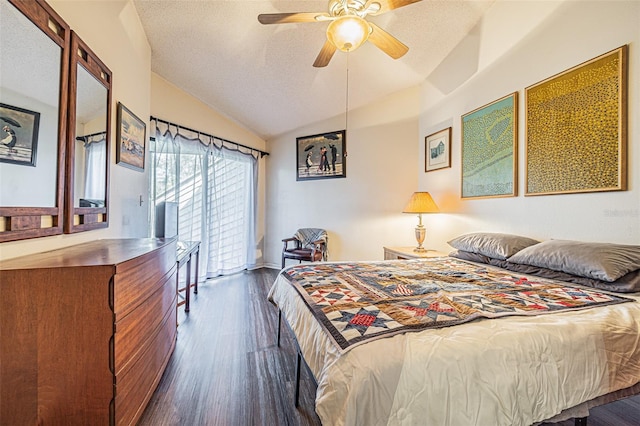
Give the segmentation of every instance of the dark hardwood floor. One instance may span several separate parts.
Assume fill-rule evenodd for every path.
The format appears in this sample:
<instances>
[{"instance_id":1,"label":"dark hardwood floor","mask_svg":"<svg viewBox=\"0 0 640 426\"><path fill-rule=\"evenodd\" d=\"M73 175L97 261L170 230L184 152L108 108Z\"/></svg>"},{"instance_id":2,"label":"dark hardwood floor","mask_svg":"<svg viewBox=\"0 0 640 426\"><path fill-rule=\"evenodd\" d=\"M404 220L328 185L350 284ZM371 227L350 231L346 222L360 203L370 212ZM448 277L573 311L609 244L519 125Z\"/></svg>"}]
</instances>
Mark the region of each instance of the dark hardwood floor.
<instances>
[{"instance_id":1,"label":"dark hardwood floor","mask_svg":"<svg viewBox=\"0 0 640 426\"><path fill-rule=\"evenodd\" d=\"M262 269L211 280L200 284L197 296L192 295L190 312L187 316L179 308L178 323L178 338L176 348L162 379L138 425L158 426L163 425L266 425L321 425L314 410L315 385L307 372L303 370L299 410L294 405L296 352L290 333L283 330L280 347L276 346L277 309L267 301L267 293L277 274L276 270Z\"/></svg>"},{"instance_id":2,"label":"dark hardwood floor","mask_svg":"<svg viewBox=\"0 0 640 426\"><path fill-rule=\"evenodd\" d=\"M315 386L308 371L303 369L299 408L294 407L295 379L295 345L287 328L283 327L281 346L276 347L277 309L265 299L278 271L265 268L207 281L199 285L199 294L191 298L191 312L187 315L179 308L178 341L173 355L159 385L139 422L141 426L181 425L190 426L221 425L240 426L321 425L314 410ZM640 396L631 398L593 409L588 419L588 426L640 426ZM570 420L555 426L573 426L574 422Z\"/></svg>"}]
</instances>

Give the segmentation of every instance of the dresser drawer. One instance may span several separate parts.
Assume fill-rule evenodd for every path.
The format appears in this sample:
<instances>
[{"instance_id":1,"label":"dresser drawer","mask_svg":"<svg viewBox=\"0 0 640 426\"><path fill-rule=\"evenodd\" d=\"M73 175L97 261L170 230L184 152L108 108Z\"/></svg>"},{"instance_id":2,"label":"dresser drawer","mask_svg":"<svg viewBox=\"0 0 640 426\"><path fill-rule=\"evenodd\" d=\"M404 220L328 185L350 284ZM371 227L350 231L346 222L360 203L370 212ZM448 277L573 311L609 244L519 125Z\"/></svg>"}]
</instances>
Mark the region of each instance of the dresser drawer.
<instances>
[{"instance_id":1,"label":"dresser drawer","mask_svg":"<svg viewBox=\"0 0 640 426\"><path fill-rule=\"evenodd\" d=\"M118 266L113 283L113 308L117 321L133 309L164 283L163 277L176 265L176 243L172 242L151 252L130 260Z\"/></svg>"},{"instance_id":2,"label":"dresser drawer","mask_svg":"<svg viewBox=\"0 0 640 426\"><path fill-rule=\"evenodd\" d=\"M177 299L176 292L176 272L175 268L162 279L163 284L140 305L135 309L115 323L114 347L115 357L114 368L116 375L128 366L146 347L162 325L165 317L168 312L174 313L175 317Z\"/></svg>"},{"instance_id":3,"label":"dresser drawer","mask_svg":"<svg viewBox=\"0 0 640 426\"><path fill-rule=\"evenodd\" d=\"M152 395L161 377L175 346L177 329L175 318L176 312L175 308L164 316L161 327L156 334L152 336L149 343L146 347L132 363L119 374L116 374L115 383L115 416L117 425L127 425L134 424L138 420Z\"/></svg>"}]
</instances>

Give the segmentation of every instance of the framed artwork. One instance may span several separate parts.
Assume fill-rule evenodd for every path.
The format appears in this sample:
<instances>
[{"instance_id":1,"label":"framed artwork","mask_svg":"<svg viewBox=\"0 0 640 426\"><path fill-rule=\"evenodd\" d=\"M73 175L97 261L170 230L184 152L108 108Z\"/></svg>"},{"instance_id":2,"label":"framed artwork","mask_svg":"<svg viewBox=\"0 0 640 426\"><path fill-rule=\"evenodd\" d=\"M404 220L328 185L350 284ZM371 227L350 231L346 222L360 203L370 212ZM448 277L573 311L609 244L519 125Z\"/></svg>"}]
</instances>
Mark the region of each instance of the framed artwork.
<instances>
[{"instance_id":1,"label":"framed artwork","mask_svg":"<svg viewBox=\"0 0 640 426\"><path fill-rule=\"evenodd\" d=\"M0 103L0 125L2 126L0 134L0 161L3 162L36 167L36 157L39 127L40 113L2 103Z\"/></svg>"},{"instance_id":2,"label":"framed artwork","mask_svg":"<svg viewBox=\"0 0 640 426\"><path fill-rule=\"evenodd\" d=\"M425 172L451 167L451 127L448 128L425 137Z\"/></svg>"},{"instance_id":3,"label":"framed artwork","mask_svg":"<svg viewBox=\"0 0 640 426\"><path fill-rule=\"evenodd\" d=\"M625 45L531 86L525 89L526 121L526 160L525 195L537 195L627 190L627 46Z\"/></svg>"},{"instance_id":4,"label":"framed artwork","mask_svg":"<svg viewBox=\"0 0 640 426\"><path fill-rule=\"evenodd\" d=\"M142 121L127 108L122 103L118 102L117 113L117 136L116 163L129 168L140 171L144 171L145 156L146 124Z\"/></svg>"},{"instance_id":5,"label":"framed artwork","mask_svg":"<svg viewBox=\"0 0 640 426\"><path fill-rule=\"evenodd\" d=\"M309 136L299 137L296 140L296 180L300 181L333 178L342 178L346 177L346 130L337 131Z\"/></svg>"},{"instance_id":6,"label":"framed artwork","mask_svg":"<svg viewBox=\"0 0 640 426\"><path fill-rule=\"evenodd\" d=\"M518 92L513 93L472 111L462 116L462 174L461 197L464 199L517 196L517 102Z\"/></svg>"}]
</instances>

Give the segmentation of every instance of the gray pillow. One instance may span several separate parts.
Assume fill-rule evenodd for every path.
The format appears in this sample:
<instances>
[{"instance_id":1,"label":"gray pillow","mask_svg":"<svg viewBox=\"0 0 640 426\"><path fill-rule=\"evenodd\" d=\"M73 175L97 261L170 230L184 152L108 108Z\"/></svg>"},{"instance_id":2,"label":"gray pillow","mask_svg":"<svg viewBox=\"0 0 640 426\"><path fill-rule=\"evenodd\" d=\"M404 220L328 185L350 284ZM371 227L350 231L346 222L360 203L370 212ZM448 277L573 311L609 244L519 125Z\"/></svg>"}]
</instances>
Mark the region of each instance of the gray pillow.
<instances>
[{"instance_id":1,"label":"gray pillow","mask_svg":"<svg viewBox=\"0 0 640 426\"><path fill-rule=\"evenodd\" d=\"M618 279L611 282L569 274L562 272L536 266L512 263L507 260L502 260L475 253L468 252L460 250L456 250L448 254L448 256L477 263L486 264L497 267L520 273L537 276L549 279L574 283L595 288L612 292L627 293L640 291L640 269L630 272Z\"/></svg>"},{"instance_id":2,"label":"gray pillow","mask_svg":"<svg viewBox=\"0 0 640 426\"><path fill-rule=\"evenodd\" d=\"M640 246L605 243L595 243L561 240L549 240L524 249L508 259L512 263L536 266L579 276L605 281L612 282L631 272L640 269Z\"/></svg>"},{"instance_id":3,"label":"gray pillow","mask_svg":"<svg viewBox=\"0 0 640 426\"><path fill-rule=\"evenodd\" d=\"M539 241L525 237L516 235L500 233L483 233L473 233L462 235L449 241L448 244L459 250L484 255L493 258L504 260L521 250L532 245L540 243Z\"/></svg>"},{"instance_id":4,"label":"gray pillow","mask_svg":"<svg viewBox=\"0 0 640 426\"><path fill-rule=\"evenodd\" d=\"M489 264L491 259L487 256L480 254L466 251L462 250L456 250L449 253L448 256L460 259L478 263Z\"/></svg>"},{"instance_id":5,"label":"gray pillow","mask_svg":"<svg viewBox=\"0 0 640 426\"><path fill-rule=\"evenodd\" d=\"M613 292L624 293L636 292L640 291L640 269L629 273L616 280L611 282L580 276L578 276L537 266L526 265L491 259L489 263L494 266L498 266L515 272L532 275L554 280L558 280L573 283Z\"/></svg>"}]
</instances>

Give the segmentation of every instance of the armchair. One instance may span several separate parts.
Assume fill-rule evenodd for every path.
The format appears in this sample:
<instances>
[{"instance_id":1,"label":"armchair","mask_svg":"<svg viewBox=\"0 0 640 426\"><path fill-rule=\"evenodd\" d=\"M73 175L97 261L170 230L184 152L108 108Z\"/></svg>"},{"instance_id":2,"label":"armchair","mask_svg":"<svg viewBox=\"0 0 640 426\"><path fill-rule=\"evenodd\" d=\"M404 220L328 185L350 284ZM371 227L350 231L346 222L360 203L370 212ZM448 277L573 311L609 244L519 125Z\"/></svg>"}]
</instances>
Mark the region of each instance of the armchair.
<instances>
[{"instance_id":1,"label":"armchair","mask_svg":"<svg viewBox=\"0 0 640 426\"><path fill-rule=\"evenodd\" d=\"M282 253L282 268L285 268L285 259L294 259L300 262L305 261L313 262L323 260L327 260L327 234L324 229L314 228L302 228L297 230L293 237L283 239L284 246ZM292 247L288 247L290 242L294 243Z\"/></svg>"}]
</instances>

